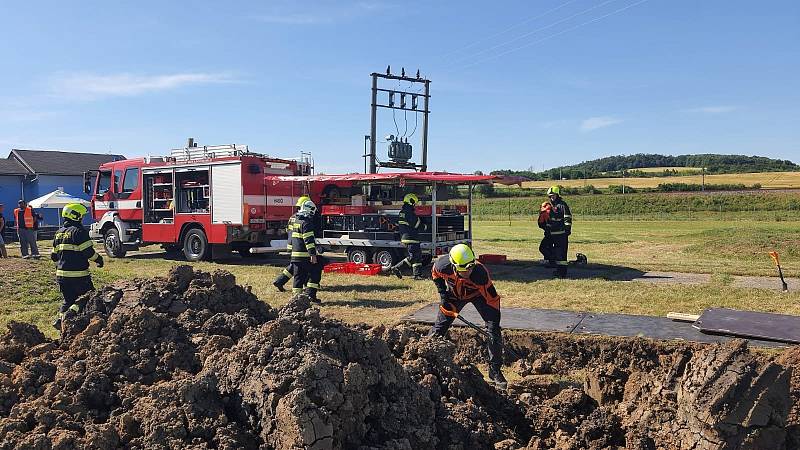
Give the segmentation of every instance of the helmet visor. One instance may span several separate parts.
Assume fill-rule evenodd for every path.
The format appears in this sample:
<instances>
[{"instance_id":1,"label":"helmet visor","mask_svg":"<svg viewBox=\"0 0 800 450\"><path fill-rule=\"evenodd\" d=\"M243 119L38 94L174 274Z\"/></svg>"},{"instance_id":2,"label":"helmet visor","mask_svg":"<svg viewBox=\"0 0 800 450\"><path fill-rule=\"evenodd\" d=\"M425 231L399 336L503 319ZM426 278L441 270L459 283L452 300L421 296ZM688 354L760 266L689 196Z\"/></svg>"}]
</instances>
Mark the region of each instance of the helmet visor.
<instances>
[{"instance_id":1,"label":"helmet visor","mask_svg":"<svg viewBox=\"0 0 800 450\"><path fill-rule=\"evenodd\" d=\"M471 270L475 265L475 261L472 261L465 264L454 264L456 271L461 272L466 272Z\"/></svg>"}]
</instances>

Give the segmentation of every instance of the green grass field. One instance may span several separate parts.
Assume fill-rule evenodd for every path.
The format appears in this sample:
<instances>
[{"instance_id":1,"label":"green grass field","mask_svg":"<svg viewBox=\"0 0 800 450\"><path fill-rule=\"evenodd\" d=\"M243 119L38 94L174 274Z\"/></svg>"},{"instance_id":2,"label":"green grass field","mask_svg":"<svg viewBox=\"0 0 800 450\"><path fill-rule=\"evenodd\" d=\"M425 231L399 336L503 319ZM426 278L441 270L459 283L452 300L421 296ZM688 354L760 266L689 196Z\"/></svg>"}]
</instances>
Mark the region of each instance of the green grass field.
<instances>
[{"instance_id":1,"label":"green grass field","mask_svg":"<svg viewBox=\"0 0 800 450\"><path fill-rule=\"evenodd\" d=\"M553 180L525 182L522 186L533 188L546 188L555 183L563 186L574 187L581 187L590 184L596 188L606 188L611 185L619 185L623 184L635 188L654 188L663 183L676 183L699 184L703 182L702 174L681 176L636 178L597 178L554 181ZM800 188L800 172L759 172L755 173L705 175L705 184L744 184L748 186L759 183L763 189L785 189Z\"/></svg>"},{"instance_id":2,"label":"green grass field","mask_svg":"<svg viewBox=\"0 0 800 450\"><path fill-rule=\"evenodd\" d=\"M779 221L769 220L613 220L576 216L569 254L585 253L591 262L632 269L712 273L712 284L696 286L607 281L599 279L581 280L539 280L529 268L540 257L537 248L542 233L531 220L483 221L475 221L476 253L499 253L509 255L510 264L491 267L504 306L548 308L658 315L671 311L698 313L706 307L716 306L800 314L800 293L783 294L769 290L736 288L728 285L730 275L774 275L774 268L766 252L774 249L781 253L787 276L800 276L800 218ZM395 323L405 315L436 299L433 283L405 278L328 275L323 279L323 314L350 322L365 322L370 324ZM0 260L2 302L0 306L0 326L12 319L35 323L52 336L56 334L49 324L58 308L59 296L53 277L53 267L49 260L32 261L11 258ZM197 262L194 267L207 271L225 269L235 274L238 283L252 286L258 297L276 307L288 301L288 294L277 293L270 283L286 262L278 257L266 261L234 260L223 263ZM165 259L155 246L150 252L108 262L104 269L94 270L96 286L116 280L162 275L182 261ZM10 253L17 255L18 250L12 247Z\"/></svg>"}]
</instances>

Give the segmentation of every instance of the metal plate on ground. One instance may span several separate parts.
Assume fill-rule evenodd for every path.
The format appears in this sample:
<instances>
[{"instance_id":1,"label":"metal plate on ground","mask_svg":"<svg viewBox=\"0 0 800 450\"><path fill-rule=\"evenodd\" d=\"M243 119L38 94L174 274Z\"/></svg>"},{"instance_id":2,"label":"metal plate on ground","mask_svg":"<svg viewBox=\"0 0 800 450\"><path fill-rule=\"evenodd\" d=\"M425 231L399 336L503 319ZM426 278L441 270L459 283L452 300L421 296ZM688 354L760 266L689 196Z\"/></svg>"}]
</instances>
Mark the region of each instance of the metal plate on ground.
<instances>
[{"instance_id":1,"label":"metal plate on ground","mask_svg":"<svg viewBox=\"0 0 800 450\"><path fill-rule=\"evenodd\" d=\"M501 327L508 329L515 329L545 331L572 332L582 319L585 313L567 311L517 308L501 308ZM425 323L434 323L438 310L438 304L426 306L406 317L406 321ZM482 327L483 321L473 305L469 304L460 311L464 318ZM462 326L463 322L456 320L453 325Z\"/></svg>"},{"instance_id":2,"label":"metal plate on ground","mask_svg":"<svg viewBox=\"0 0 800 450\"><path fill-rule=\"evenodd\" d=\"M704 311L700 317L692 326L705 333L724 334L754 339L768 340L796 344L800 343L800 317L787 315L748 311L742 311L723 308L711 308Z\"/></svg>"}]
</instances>

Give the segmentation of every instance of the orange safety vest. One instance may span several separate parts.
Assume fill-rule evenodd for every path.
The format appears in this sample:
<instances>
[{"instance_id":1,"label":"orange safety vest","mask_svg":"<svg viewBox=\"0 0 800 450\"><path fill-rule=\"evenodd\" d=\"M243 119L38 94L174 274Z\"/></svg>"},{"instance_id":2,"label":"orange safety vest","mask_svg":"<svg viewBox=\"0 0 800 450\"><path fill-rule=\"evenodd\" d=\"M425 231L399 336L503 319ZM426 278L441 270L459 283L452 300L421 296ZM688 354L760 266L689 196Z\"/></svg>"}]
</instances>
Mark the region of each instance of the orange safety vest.
<instances>
[{"instance_id":1,"label":"orange safety vest","mask_svg":"<svg viewBox=\"0 0 800 450\"><path fill-rule=\"evenodd\" d=\"M500 296L496 294L495 289L489 290L493 285L491 278L487 272L487 282L484 284L478 284L467 278L462 277L458 275L455 270L444 272L439 271L434 267L432 271L432 278L441 278L445 280L451 294L457 299L463 301L470 301L478 297L483 297L489 306L499 309ZM476 267L480 266L485 270L480 263L476 263Z\"/></svg>"},{"instance_id":2,"label":"orange safety vest","mask_svg":"<svg viewBox=\"0 0 800 450\"><path fill-rule=\"evenodd\" d=\"M34 229L34 219L32 209L30 206L27 206L24 211L24 221L26 229ZM18 220L20 208L16 208L14 211L14 218L17 229L20 229Z\"/></svg>"}]
</instances>

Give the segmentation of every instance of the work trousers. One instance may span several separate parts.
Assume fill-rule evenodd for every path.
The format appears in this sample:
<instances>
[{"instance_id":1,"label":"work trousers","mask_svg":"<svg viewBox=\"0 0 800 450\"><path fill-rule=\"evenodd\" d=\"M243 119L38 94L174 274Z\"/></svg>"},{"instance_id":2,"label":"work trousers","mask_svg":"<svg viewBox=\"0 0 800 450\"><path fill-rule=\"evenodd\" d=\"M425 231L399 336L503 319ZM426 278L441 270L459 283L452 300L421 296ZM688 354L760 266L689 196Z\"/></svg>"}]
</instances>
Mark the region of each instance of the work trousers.
<instances>
[{"instance_id":1,"label":"work trousers","mask_svg":"<svg viewBox=\"0 0 800 450\"><path fill-rule=\"evenodd\" d=\"M292 261L291 266L292 267L291 271L293 275L292 291L294 295L301 293L306 285L309 281L313 270L313 266L309 260L303 261Z\"/></svg>"},{"instance_id":2,"label":"work trousers","mask_svg":"<svg viewBox=\"0 0 800 450\"><path fill-rule=\"evenodd\" d=\"M539 249L545 259L556 265L560 274L565 274L568 266L568 236L565 234L560 234L554 235L546 233L540 244Z\"/></svg>"},{"instance_id":3,"label":"work trousers","mask_svg":"<svg viewBox=\"0 0 800 450\"><path fill-rule=\"evenodd\" d=\"M57 277L57 282L63 297L63 301L60 307L60 313L62 314L68 310L76 301L82 295L95 289L90 276L86 276L84 277Z\"/></svg>"},{"instance_id":4,"label":"work trousers","mask_svg":"<svg viewBox=\"0 0 800 450\"><path fill-rule=\"evenodd\" d=\"M317 258L317 264L312 264L308 262L309 267L306 281L301 288L304 287L308 288L310 297L314 298L317 291L320 287L324 266L328 263L325 257L318 255ZM296 276L295 273L298 268L294 263L290 263L278 276L273 283L276 285L284 286L290 279ZM293 290L295 286L295 283L293 283Z\"/></svg>"},{"instance_id":5,"label":"work trousers","mask_svg":"<svg viewBox=\"0 0 800 450\"><path fill-rule=\"evenodd\" d=\"M421 247L420 243L409 243L405 245L407 253L407 257L399 263L396 267L405 264L412 268L412 272L414 276L421 276L422 272L422 254Z\"/></svg>"},{"instance_id":6,"label":"work trousers","mask_svg":"<svg viewBox=\"0 0 800 450\"><path fill-rule=\"evenodd\" d=\"M489 305L483 297L477 297L468 302L454 299L448 300L456 309L458 313L469 303L473 304L484 322L487 330L491 337L487 343L490 366L498 368L501 366L503 361L503 341L500 324L501 316L500 310ZM444 337L455 318L447 316L439 310L437 316L436 321L428 336L436 335Z\"/></svg>"},{"instance_id":7,"label":"work trousers","mask_svg":"<svg viewBox=\"0 0 800 450\"><path fill-rule=\"evenodd\" d=\"M31 256L39 256L39 251L37 245L37 232L36 230L20 228L18 230L18 234L20 243L21 253L24 258L29 255L28 251L30 247Z\"/></svg>"}]
</instances>

